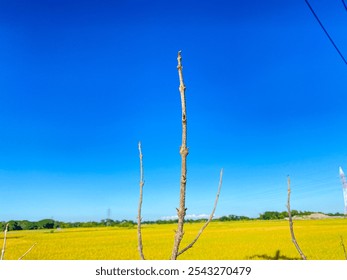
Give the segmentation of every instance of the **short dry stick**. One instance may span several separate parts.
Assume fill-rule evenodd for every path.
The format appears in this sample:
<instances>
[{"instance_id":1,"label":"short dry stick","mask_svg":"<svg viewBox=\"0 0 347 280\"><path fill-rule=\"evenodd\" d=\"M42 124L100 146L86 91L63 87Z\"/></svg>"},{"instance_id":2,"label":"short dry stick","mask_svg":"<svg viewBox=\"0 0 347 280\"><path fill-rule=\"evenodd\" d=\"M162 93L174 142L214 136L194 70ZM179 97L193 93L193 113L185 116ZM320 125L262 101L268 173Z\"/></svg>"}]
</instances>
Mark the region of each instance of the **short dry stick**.
<instances>
[{"instance_id":1,"label":"short dry stick","mask_svg":"<svg viewBox=\"0 0 347 280\"><path fill-rule=\"evenodd\" d=\"M197 241L202 233L211 221L213 219L214 215L217 205L221 189L222 185L223 171L223 169L221 169L220 174L219 186L218 189L214 205L214 207L210 215L208 220L206 222L202 227L195 238L190 244L180 251L179 252L177 256L181 255L182 254L189 249L193 247L193 246Z\"/></svg>"},{"instance_id":2,"label":"short dry stick","mask_svg":"<svg viewBox=\"0 0 347 280\"><path fill-rule=\"evenodd\" d=\"M288 187L288 195L287 208L288 212L289 224L292 241L294 244L298 252L303 260L306 260L306 257L300 248L296 240L294 233L293 223L291 214L290 205L290 196L291 192L290 183L290 178L288 175L288 181L287 179Z\"/></svg>"},{"instance_id":3,"label":"short dry stick","mask_svg":"<svg viewBox=\"0 0 347 280\"><path fill-rule=\"evenodd\" d=\"M140 257L142 260L146 260L145 259L143 252L142 238L141 229L141 219L142 221L141 213L142 203L143 191L144 181L143 176L144 178L143 165L143 157L141 147L141 142L139 142L138 144L140 163L140 184L139 182L140 188L140 192L139 196L137 224L138 242L138 249Z\"/></svg>"},{"instance_id":4,"label":"short dry stick","mask_svg":"<svg viewBox=\"0 0 347 280\"><path fill-rule=\"evenodd\" d=\"M22 260L36 245L38 243L34 243L20 258L17 260Z\"/></svg>"},{"instance_id":5,"label":"short dry stick","mask_svg":"<svg viewBox=\"0 0 347 280\"><path fill-rule=\"evenodd\" d=\"M341 244L344 254L346 261L347 259L347 254L346 249L344 243L343 237L341 235L340 237L341 241L340 245Z\"/></svg>"},{"instance_id":6,"label":"short dry stick","mask_svg":"<svg viewBox=\"0 0 347 280\"><path fill-rule=\"evenodd\" d=\"M7 223L5 227L4 236L3 246L1 254L1 256L0 260L3 260L4 258L4 257L6 246L7 231L8 231L9 224Z\"/></svg>"}]
</instances>

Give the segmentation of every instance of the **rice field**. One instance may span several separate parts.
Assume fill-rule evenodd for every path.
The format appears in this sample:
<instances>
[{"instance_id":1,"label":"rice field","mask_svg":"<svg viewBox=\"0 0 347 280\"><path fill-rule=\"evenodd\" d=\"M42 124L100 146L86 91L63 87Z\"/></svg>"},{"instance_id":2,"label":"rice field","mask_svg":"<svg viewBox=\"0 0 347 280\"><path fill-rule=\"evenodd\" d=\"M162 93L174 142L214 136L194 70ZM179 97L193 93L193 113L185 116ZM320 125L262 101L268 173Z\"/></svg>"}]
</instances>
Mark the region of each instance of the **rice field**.
<instances>
[{"instance_id":1,"label":"rice field","mask_svg":"<svg viewBox=\"0 0 347 280\"><path fill-rule=\"evenodd\" d=\"M137 241L137 228L127 228L109 227L107 228L85 228L53 230L15 231L8 232L5 259L19 259L34 243L38 243L23 259L38 260L138 260ZM300 258L291 240L288 221L279 220L273 221L256 221L211 222L194 247L179 257L179 259L192 260L271 260L275 259L290 260ZM345 256L341 240L341 236L347 247L347 219L328 219L324 220L302 220L294 222L295 235L302 250L310 260L344 260ZM142 232L145 258L153 260L169 259L173 243L175 224L167 225L144 225ZM185 233L181 248L189 243L195 236L202 224L185 224ZM0 246L3 243L3 232L0 237Z\"/></svg>"}]
</instances>

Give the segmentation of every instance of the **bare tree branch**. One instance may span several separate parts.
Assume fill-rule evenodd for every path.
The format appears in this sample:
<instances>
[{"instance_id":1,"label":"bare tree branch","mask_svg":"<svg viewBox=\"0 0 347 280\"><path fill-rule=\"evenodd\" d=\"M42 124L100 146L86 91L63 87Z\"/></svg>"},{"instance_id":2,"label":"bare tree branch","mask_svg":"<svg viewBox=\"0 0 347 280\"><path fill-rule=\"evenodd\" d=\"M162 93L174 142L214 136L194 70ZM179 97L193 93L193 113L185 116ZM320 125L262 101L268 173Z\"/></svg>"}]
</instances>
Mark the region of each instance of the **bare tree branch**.
<instances>
[{"instance_id":1,"label":"bare tree branch","mask_svg":"<svg viewBox=\"0 0 347 280\"><path fill-rule=\"evenodd\" d=\"M193 247L193 246L197 241L202 233L211 221L213 219L214 215L217 205L221 189L222 185L223 171L223 169L221 169L220 174L219 186L218 189L214 205L214 207L210 215L208 220L206 222L202 227L195 238L190 244L180 251L179 252L177 255L178 256L182 254L188 250Z\"/></svg>"},{"instance_id":2,"label":"bare tree branch","mask_svg":"<svg viewBox=\"0 0 347 280\"><path fill-rule=\"evenodd\" d=\"M20 258L17 260L22 260L34 247L37 243L34 243Z\"/></svg>"},{"instance_id":3,"label":"bare tree branch","mask_svg":"<svg viewBox=\"0 0 347 280\"><path fill-rule=\"evenodd\" d=\"M291 214L290 205L290 196L291 192L290 183L290 178L289 175L287 179L288 187L288 196L287 207L289 220L289 224L292 241L294 244L298 252L303 260L306 260L306 257L300 248L296 240L294 233L292 218Z\"/></svg>"},{"instance_id":4,"label":"bare tree branch","mask_svg":"<svg viewBox=\"0 0 347 280\"><path fill-rule=\"evenodd\" d=\"M5 227L4 236L3 247L2 249L1 256L0 260L3 260L4 258L5 251L6 247L6 241L8 228L9 224L7 223Z\"/></svg>"},{"instance_id":5,"label":"bare tree branch","mask_svg":"<svg viewBox=\"0 0 347 280\"><path fill-rule=\"evenodd\" d=\"M222 184L223 169L221 169L219 186L216 197L214 207L210 216L206 223L203 226L198 233L195 239L186 247L183 250L179 251L180 244L183 238L185 217L187 208L185 207L186 191L187 165L187 157L188 153L187 142L187 124L186 105L185 90L186 88L184 84L182 69L183 69L182 62L181 51L179 51L177 58L178 64L177 66L179 78L179 90L181 99L182 115L182 143L180 148L181 162L180 190L179 203L179 208L177 208L178 221L177 228L175 232L174 242L171 256L171 260L176 260L179 255L180 255L192 247L197 241L204 230L213 218L215 212L219 197ZM140 171L140 195L138 207L138 249L141 259L144 260L141 230L141 214L143 190L144 181L143 180L143 168L142 157L141 144L139 141Z\"/></svg>"},{"instance_id":6,"label":"bare tree branch","mask_svg":"<svg viewBox=\"0 0 347 280\"><path fill-rule=\"evenodd\" d=\"M182 144L180 148L181 162L180 194L179 207L177 210L178 222L177 229L175 235L173 248L171 258L171 260L176 260L178 255L179 247L184 234L183 228L184 226L184 220L186 213L185 203L186 189L186 177L187 173L186 160L188 154L187 141L187 124L186 107L185 90L186 88L184 84L183 77L181 59L182 61L181 52L179 50L177 59L178 63L177 70L178 68L179 79L180 83L179 88L181 98L182 114Z\"/></svg>"},{"instance_id":7,"label":"bare tree branch","mask_svg":"<svg viewBox=\"0 0 347 280\"><path fill-rule=\"evenodd\" d=\"M143 157L141 147L141 142L139 142L138 144L140 163L140 184L139 182L140 188L140 192L139 196L137 224L138 242L138 249L140 257L142 260L146 260L145 259L143 252L142 238L141 229L141 219L142 221L141 213L142 207L143 189L144 183L143 176L144 178L143 165Z\"/></svg>"}]
</instances>

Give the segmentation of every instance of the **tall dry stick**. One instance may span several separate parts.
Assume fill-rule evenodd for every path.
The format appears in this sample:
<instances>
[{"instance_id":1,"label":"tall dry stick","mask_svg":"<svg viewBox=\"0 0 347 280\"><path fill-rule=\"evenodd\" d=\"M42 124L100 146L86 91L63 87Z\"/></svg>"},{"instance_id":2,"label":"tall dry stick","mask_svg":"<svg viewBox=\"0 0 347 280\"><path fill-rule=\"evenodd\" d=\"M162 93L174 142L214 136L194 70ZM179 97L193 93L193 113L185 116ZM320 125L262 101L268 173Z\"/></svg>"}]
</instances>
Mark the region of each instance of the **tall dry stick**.
<instances>
[{"instance_id":1,"label":"tall dry stick","mask_svg":"<svg viewBox=\"0 0 347 280\"><path fill-rule=\"evenodd\" d=\"M202 233L211 221L213 219L214 215L217 205L221 189L222 185L223 171L223 169L221 169L220 174L219 186L218 189L214 205L213 209L210 215L208 220L206 222L202 227L195 238L190 244L180 251L179 252L177 256L181 255L182 254L189 249L193 247L193 246L199 238Z\"/></svg>"},{"instance_id":2,"label":"tall dry stick","mask_svg":"<svg viewBox=\"0 0 347 280\"><path fill-rule=\"evenodd\" d=\"M289 224L292 241L294 244L298 252L303 260L306 260L306 257L300 248L296 240L294 233L293 223L291 214L290 205L290 196L291 192L290 183L290 178L289 175L287 179L288 189L288 193L287 208L288 212Z\"/></svg>"},{"instance_id":3,"label":"tall dry stick","mask_svg":"<svg viewBox=\"0 0 347 280\"><path fill-rule=\"evenodd\" d=\"M5 251L6 247L6 241L8 228L9 224L7 223L5 227L4 236L3 246L2 249L1 256L0 260L3 260L4 258Z\"/></svg>"},{"instance_id":4,"label":"tall dry stick","mask_svg":"<svg viewBox=\"0 0 347 280\"><path fill-rule=\"evenodd\" d=\"M145 259L143 252L142 238L141 227L141 222L142 218L141 215L142 203L143 191L144 181L143 176L144 178L143 165L143 157L141 147L141 142L139 142L138 144L140 163L140 184L139 182L140 187L140 191L138 207L137 227L138 239L138 249L140 257L142 260L146 260Z\"/></svg>"},{"instance_id":5,"label":"tall dry stick","mask_svg":"<svg viewBox=\"0 0 347 280\"><path fill-rule=\"evenodd\" d=\"M174 243L171 258L171 260L176 260L178 255L179 249L180 244L184 234L184 220L186 213L185 201L186 193L186 177L187 173L186 160L188 154L187 141L187 124L186 107L185 90L186 88L184 84L182 70L182 62L181 51L179 51L177 59L178 63L177 67L180 81L179 90L181 98L182 116L182 144L180 148L181 162L180 194L179 207L177 210L178 220L178 224L177 229L175 233Z\"/></svg>"}]
</instances>

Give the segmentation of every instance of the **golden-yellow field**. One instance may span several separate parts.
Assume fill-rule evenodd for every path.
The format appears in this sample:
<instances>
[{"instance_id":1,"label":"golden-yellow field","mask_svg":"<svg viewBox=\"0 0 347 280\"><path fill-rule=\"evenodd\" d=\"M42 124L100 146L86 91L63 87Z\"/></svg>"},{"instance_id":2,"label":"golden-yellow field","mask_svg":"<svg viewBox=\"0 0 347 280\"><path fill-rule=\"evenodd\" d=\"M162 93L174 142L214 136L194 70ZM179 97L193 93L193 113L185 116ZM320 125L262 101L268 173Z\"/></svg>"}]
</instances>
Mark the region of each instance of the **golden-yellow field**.
<instances>
[{"instance_id":1,"label":"golden-yellow field","mask_svg":"<svg viewBox=\"0 0 347 280\"><path fill-rule=\"evenodd\" d=\"M134 260L139 259L137 248L137 228L124 228L110 227L108 228L88 228L52 230L14 231L8 232L5 259L19 259L34 243L38 243L23 259L40 260ZM180 259L201 260L224 259L244 260L253 259L296 259L300 258L291 240L288 221L252 221L212 222L206 229L194 247L178 258ZM342 236L347 248L347 219L329 219L319 220L294 221L294 227L297 240L307 259L316 260L344 260L345 256L341 240ZM143 237L144 253L146 258L156 260L170 258L176 224L168 225L143 225ZM203 224L185 224L185 234L181 248L192 240ZM1 233L0 246L3 242L3 233Z\"/></svg>"}]
</instances>

